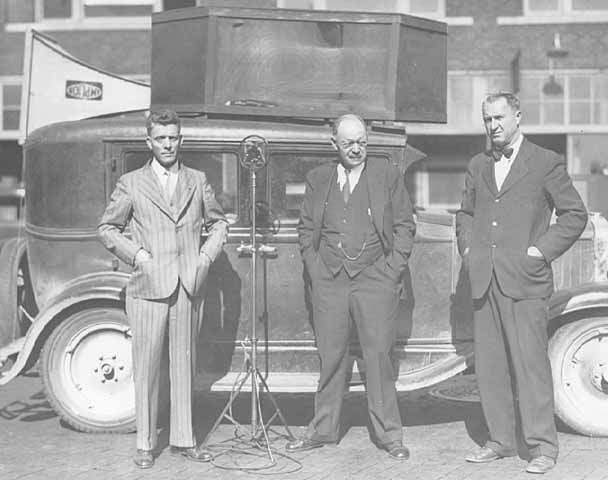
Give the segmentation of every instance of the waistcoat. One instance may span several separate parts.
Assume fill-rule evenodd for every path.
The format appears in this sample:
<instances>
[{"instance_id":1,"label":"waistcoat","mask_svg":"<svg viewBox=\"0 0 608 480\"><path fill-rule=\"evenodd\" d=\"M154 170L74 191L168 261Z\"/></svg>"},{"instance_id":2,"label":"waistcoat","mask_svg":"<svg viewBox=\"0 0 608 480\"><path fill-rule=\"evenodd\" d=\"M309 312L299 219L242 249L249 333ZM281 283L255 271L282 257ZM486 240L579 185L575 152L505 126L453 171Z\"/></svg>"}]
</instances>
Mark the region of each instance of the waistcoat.
<instances>
[{"instance_id":1,"label":"waistcoat","mask_svg":"<svg viewBox=\"0 0 608 480\"><path fill-rule=\"evenodd\" d=\"M337 182L332 185L325 208L322 226L319 253L326 266L335 276L343 267L351 278L355 276L366 267L373 264L383 253L382 245L379 237L372 222L369 198L367 177L365 169L346 204Z\"/></svg>"}]
</instances>

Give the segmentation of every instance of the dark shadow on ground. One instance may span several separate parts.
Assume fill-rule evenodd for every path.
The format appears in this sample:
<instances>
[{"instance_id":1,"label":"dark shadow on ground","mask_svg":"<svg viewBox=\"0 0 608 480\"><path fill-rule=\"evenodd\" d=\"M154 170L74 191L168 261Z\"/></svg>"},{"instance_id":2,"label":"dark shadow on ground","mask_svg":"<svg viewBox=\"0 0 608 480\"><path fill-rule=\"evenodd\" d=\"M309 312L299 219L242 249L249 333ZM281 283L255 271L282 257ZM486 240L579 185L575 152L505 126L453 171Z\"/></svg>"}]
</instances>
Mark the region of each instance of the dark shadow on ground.
<instances>
[{"instance_id":1,"label":"dark shadow on ground","mask_svg":"<svg viewBox=\"0 0 608 480\"><path fill-rule=\"evenodd\" d=\"M481 445L487 440L487 429L479 403L451 401L436 398L425 392L399 393L400 411L404 428L411 426L461 422L475 442ZM229 392L206 392L197 394L195 401L195 421L197 438L203 440L229 400ZM289 426L294 427L307 425L313 415L314 393L298 394L274 393L274 397ZM369 421L366 396L364 392L349 392L345 397L343 406L340 439L346 434L351 427L367 426L369 431ZM236 420L246 426L250 426L251 416L251 395L245 391L233 401L232 415ZM266 419L274 413L271 402L266 398L262 398L262 410ZM276 418L272 425L282 425ZM224 419L222 423L225 424L229 422Z\"/></svg>"},{"instance_id":2,"label":"dark shadow on ground","mask_svg":"<svg viewBox=\"0 0 608 480\"><path fill-rule=\"evenodd\" d=\"M0 408L0 418L7 420L17 420L27 422L32 422L46 420L57 416L46 399L44 392L40 391L30 396L28 400L24 401L18 400L11 402Z\"/></svg>"}]
</instances>

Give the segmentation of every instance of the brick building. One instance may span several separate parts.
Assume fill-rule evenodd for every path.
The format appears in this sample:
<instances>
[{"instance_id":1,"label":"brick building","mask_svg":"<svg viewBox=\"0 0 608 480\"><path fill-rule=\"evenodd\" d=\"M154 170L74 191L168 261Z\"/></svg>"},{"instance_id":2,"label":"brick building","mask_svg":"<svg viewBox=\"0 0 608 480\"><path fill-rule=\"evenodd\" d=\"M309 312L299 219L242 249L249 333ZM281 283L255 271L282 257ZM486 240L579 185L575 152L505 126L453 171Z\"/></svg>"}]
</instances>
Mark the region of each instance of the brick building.
<instances>
[{"instance_id":1,"label":"brick building","mask_svg":"<svg viewBox=\"0 0 608 480\"><path fill-rule=\"evenodd\" d=\"M429 208L455 208L459 203L465 167L471 155L485 148L480 106L485 93L498 90L518 90L522 101L524 133L533 140L565 155L569 169L592 209L601 209L608 187L608 77L608 0L240 0L241 4L252 6L340 10L384 11L408 13L442 20L448 23L448 125L408 125L410 142L430 156L412 173L411 186L418 205ZM18 176L20 167L20 149L17 143L18 132L24 31L32 27L51 35L68 51L91 64L125 76L147 79L150 71L150 12L177 7L207 4L210 0L4 0L0 5L0 175ZM215 0L216 4L224 5L240 3Z\"/></svg>"},{"instance_id":2,"label":"brick building","mask_svg":"<svg viewBox=\"0 0 608 480\"><path fill-rule=\"evenodd\" d=\"M429 158L413 174L412 185L418 206L453 209L459 204L465 167L470 157L486 147L480 108L485 93L500 90L518 91L522 102L524 133L533 140L564 155L578 188L592 210L608 211L608 130L608 0L278 0L279 6L298 8L380 10L395 11L434 18L448 23L448 125L409 125L408 130L411 143L428 154Z\"/></svg>"}]
</instances>

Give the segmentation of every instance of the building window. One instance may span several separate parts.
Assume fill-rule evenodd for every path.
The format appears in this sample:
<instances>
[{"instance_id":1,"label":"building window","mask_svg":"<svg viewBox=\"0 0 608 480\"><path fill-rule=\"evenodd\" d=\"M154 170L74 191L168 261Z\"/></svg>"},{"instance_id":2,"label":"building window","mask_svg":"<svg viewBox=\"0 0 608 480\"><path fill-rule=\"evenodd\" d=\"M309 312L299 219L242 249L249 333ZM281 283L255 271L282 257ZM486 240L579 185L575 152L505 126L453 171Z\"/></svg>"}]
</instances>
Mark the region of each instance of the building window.
<instances>
[{"instance_id":1,"label":"building window","mask_svg":"<svg viewBox=\"0 0 608 480\"><path fill-rule=\"evenodd\" d=\"M445 17L445 0L375 0L372 2L368 0L277 0L278 7L283 8L315 9L326 10L374 12L386 12L410 14L428 17L439 18Z\"/></svg>"},{"instance_id":2,"label":"building window","mask_svg":"<svg viewBox=\"0 0 608 480\"><path fill-rule=\"evenodd\" d=\"M26 24L36 23L50 26L67 27L71 24L75 24L96 21L114 22L121 17L127 21L142 18L149 22L149 17L153 12L162 10L162 0L8 0L5 6L5 17L9 26L13 23Z\"/></svg>"},{"instance_id":3,"label":"building window","mask_svg":"<svg viewBox=\"0 0 608 480\"><path fill-rule=\"evenodd\" d=\"M608 2L605 0L524 0L526 14L535 16L544 15L554 15L596 13L600 12L604 13L608 12Z\"/></svg>"},{"instance_id":4,"label":"building window","mask_svg":"<svg viewBox=\"0 0 608 480\"><path fill-rule=\"evenodd\" d=\"M608 74L595 71L562 71L555 74L553 84L558 87L551 92L546 89L549 77L547 72L526 71L521 73L520 84L521 88L518 94L522 104L522 124L527 127L532 126L593 126L597 128L608 124ZM448 76L448 128L455 131L474 131L482 128L480 108L482 102L488 93L511 90L511 80L507 74L493 73L468 73L450 72Z\"/></svg>"},{"instance_id":5,"label":"building window","mask_svg":"<svg viewBox=\"0 0 608 480\"><path fill-rule=\"evenodd\" d=\"M490 93L510 90L510 79L508 75L504 74L486 74L482 75L476 74L469 74L449 73L448 76L447 108L448 112L448 126L457 130L477 130L481 123L481 105L486 96Z\"/></svg>"},{"instance_id":6,"label":"building window","mask_svg":"<svg viewBox=\"0 0 608 480\"><path fill-rule=\"evenodd\" d=\"M519 95L522 105L523 116L522 117L522 124L527 125L561 125L565 123L565 99L564 90L560 93L548 94L544 93L543 88L547 80L546 75L530 76L522 76L521 83L521 91ZM558 74L555 78L555 82L560 85L564 86L566 79Z\"/></svg>"},{"instance_id":7,"label":"building window","mask_svg":"<svg viewBox=\"0 0 608 480\"><path fill-rule=\"evenodd\" d=\"M576 134L570 135L569 140L571 144L569 151L569 161L570 173L575 174L597 174L608 175L608 160L605 153L608 149L608 134Z\"/></svg>"},{"instance_id":8,"label":"building window","mask_svg":"<svg viewBox=\"0 0 608 480\"><path fill-rule=\"evenodd\" d=\"M70 18L72 15L72 0L44 0L42 7L42 14L43 18L49 19L56 18Z\"/></svg>"},{"instance_id":9,"label":"building window","mask_svg":"<svg viewBox=\"0 0 608 480\"><path fill-rule=\"evenodd\" d=\"M542 90L547 82L546 74L532 74L523 76L521 81L522 89L520 96L523 104L525 106L523 123L537 125L604 125L608 123L608 76L603 74L576 72L575 73L555 75L555 80L562 88L561 92L547 94Z\"/></svg>"},{"instance_id":10,"label":"building window","mask_svg":"<svg viewBox=\"0 0 608 480\"><path fill-rule=\"evenodd\" d=\"M21 85L20 81L12 80L4 80L0 79L0 108L2 112L0 119L0 138L17 138L19 130L21 97Z\"/></svg>"}]
</instances>

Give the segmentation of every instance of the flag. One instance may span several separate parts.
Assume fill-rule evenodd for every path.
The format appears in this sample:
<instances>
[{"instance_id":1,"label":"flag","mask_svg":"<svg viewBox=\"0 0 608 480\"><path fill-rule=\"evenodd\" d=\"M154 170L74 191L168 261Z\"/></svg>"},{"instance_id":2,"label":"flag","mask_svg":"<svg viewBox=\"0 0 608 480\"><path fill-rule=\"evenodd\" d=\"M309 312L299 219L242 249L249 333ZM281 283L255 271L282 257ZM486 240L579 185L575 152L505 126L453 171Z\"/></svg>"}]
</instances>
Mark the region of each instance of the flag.
<instances>
[{"instance_id":1,"label":"flag","mask_svg":"<svg viewBox=\"0 0 608 480\"><path fill-rule=\"evenodd\" d=\"M52 38L34 30L30 30L26 33L24 63L24 81L22 93L20 144L35 129L55 122L74 120L117 112L148 109L150 104L150 88L148 84L119 76L105 71L83 62L66 51Z\"/></svg>"}]
</instances>

